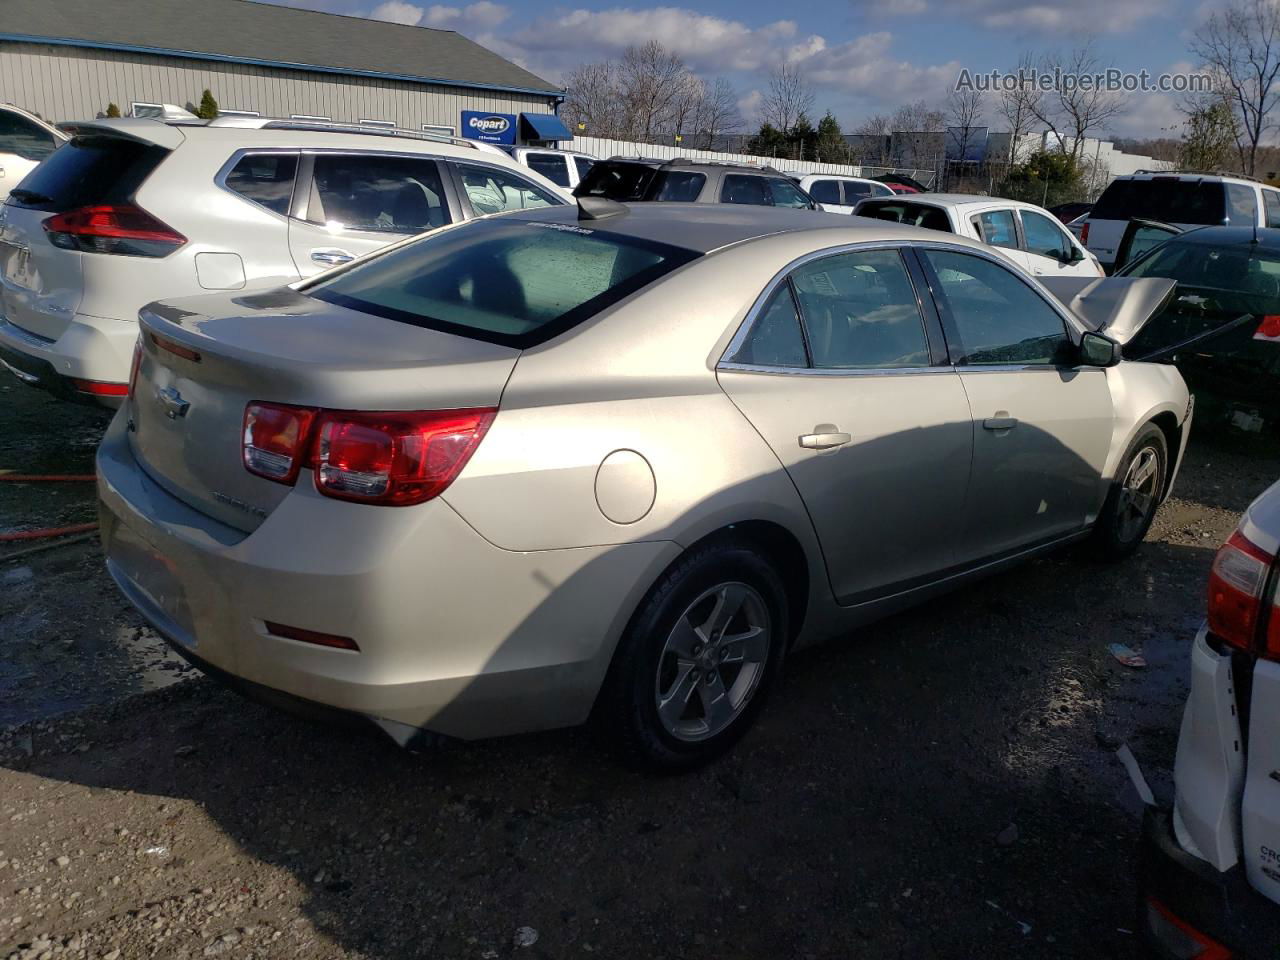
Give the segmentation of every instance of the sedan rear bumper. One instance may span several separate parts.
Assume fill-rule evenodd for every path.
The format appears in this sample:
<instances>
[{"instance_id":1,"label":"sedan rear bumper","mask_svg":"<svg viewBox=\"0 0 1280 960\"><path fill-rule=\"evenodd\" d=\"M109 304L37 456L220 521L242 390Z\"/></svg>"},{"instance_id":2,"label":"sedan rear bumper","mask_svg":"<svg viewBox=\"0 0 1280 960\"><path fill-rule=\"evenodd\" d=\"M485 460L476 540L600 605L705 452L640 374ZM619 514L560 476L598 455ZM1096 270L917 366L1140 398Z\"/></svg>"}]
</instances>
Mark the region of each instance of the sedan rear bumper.
<instances>
[{"instance_id":1,"label":"sedan rear bumper","mask_svg":"<svg viewBox=\"0 0 1280 960\"><path fill-rule=\"evenodd\" d=\"M368 717L405 743L419 730L468 739L574 725L587 719L629 614L680 548L666 541L519 553L503 550L483 539L441 499L408 508L374 507L322 498L305 470L295 490L251 533L227 526L189 507L150 478L134 458L127 439L127 408L117 415L100 448L97 461L102 541L112 575L143 614L188 660L250 684L298 700ZM360 650L336 649L274 634L268 624L353 638Z\"/></svg>"}]
</instances>

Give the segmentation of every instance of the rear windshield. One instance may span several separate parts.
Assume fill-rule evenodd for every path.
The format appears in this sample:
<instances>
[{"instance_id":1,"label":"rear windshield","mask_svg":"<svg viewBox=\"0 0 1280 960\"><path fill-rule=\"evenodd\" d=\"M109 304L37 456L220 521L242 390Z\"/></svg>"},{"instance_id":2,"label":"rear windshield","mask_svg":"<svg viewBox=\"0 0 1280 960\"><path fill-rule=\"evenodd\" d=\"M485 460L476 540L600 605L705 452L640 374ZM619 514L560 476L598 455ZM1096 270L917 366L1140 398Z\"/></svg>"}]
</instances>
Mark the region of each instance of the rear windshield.
<instances>
[{"instance_id":1,"label":"rear windshield","mask_svg":"<svg viewBox=\"0 0 1280 960\"><path fill-rule=\"evenodd\" d=\"M1148 219L1178 224L1222 224L1226 215L1225 192L1223 182L1207 182L1170 177L1145 180L1114 180L1104 191L1090 212L1090 219L1127 221L1135 218Z\"/></svg>"},{"instance_id":2,"label":"rear windshield","mask_svg":"<svg viewBox=\"0 0 1280 960\"><path fill-rule=\"evenodd\" d=\"M164 148L127 139L112 137L78 136L56 150L27 176L19 189L11 192L8 202L20 206L59 213L83 205L126 202L169 152Z\"/></svg>"},{"instance_id":3,"label":"rear windshield","mask_svg":"<svg viewBox=\"0 0 1280 960\"><path fill-rule=\"evenodd\" d=\"M474 221L406 245L308 289L307 293L317 299L397 321L524 349L550 339L700 255L696 251L612 234L574 224L501 218Z\"/></svg>"},{"instance_id":4,"label":"rear windshield","mask_svg":"<svg viewBox=\"0 0 1280 960\"><path fill-rule=\"evenodd\" d=\"M860 204L856 212L860 216L872 218L946 232L953 232L948 216L943 210L933 206L909 201L885 199L881 201L867 201Z\"/></svg>"},{"instance_id":5,"label":"rear windshield","mask_svg":"<svg viewBox=\"0 0 1280 960\"><path fill-rule=\"evenodd\" d=\"M594 164L573 192L577 196L600 196L620 202L641 200L658 171L651 165L605 161Z\"/></svg>"}]
</instances>

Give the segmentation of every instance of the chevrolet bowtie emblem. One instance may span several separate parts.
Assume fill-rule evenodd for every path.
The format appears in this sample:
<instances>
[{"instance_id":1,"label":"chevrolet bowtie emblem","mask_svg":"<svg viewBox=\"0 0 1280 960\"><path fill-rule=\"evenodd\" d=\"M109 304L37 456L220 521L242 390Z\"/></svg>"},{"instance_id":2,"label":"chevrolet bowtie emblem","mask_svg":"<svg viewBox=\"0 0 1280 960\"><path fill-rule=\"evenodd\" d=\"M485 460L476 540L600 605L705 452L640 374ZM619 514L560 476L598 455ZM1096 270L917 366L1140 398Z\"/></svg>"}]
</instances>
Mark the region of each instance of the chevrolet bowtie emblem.
<instances>
[{"instance_id":1,"label":"chevrolet bowtie emblem","mask_svg":"<svg viewBox=\"0 0 1280 960\"><path fill-rule=\"evenodd\" d=\"M189 408L189 403L183 399L179 391L171 387L165 387L157 390L156 395L158 399L165 408L167 417L172 420L185 416Z\"/></svg>"}]
</instances>

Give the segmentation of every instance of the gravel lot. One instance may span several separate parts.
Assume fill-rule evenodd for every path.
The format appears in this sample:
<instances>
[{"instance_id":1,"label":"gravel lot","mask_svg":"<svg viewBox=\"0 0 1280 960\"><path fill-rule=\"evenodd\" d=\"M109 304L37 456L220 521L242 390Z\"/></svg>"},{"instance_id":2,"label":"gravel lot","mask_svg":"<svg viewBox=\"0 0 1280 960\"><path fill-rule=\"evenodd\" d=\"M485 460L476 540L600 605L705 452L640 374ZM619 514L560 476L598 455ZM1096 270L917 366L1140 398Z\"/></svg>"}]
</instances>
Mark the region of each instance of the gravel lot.
<instances>
[{"instance_id":1,"label":"gravel lot","mask_svg":"<svg viewBox=\"0 0 1280 960\"><path fill-rule=\"evenodd\" d=\"M1249 501L1280 473L1280 449L1262 438L1207 432L1194 440L1177 489L1138 555L1120 566L1098 566L1072 552L1037 562L794 658L757 728L719 764L683 778L647 778L623 769L581 730L465 745L412 756L368 736L308 724L246 702L177 665L110 586L92 540L8 560L12 546L0 551L0 957L494 958L498 957L815 958L1132 957L1137 806L1113 750L1129 742L1158 789L1167 792L1191 640L1212 554ZM0 387L0 470L86 472L102 417L15 385ZM80 522L92 516L92 488L0 485L0 530ZM1144 651L1149 668L1122 668L1106 651L1117 640Z\"/></svg>"}]
</instances>

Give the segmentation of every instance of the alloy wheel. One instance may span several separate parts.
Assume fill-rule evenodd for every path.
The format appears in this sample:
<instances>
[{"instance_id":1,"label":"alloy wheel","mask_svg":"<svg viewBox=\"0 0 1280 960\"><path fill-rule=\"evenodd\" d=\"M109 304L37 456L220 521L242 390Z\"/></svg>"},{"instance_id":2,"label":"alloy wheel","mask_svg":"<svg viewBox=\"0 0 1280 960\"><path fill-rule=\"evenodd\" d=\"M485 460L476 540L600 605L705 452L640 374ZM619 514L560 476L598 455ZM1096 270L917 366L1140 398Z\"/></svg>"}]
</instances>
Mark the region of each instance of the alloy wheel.
<instances>
[{"instance_id":1,"label":"alloy wheel","mask_svg":"<svg viewBox=\"0 0 1280 960\"><path fill-rule=\"evenodd\" d=\"M1143 533L1146 524L1157 504L1160 463L1159 454L1154 446L1147 446L1140 449L1130 463L1121 489L1117 506L1117 532L1120 540L1125 543L1131 542Z\"/></svg>"}]
</instances>

